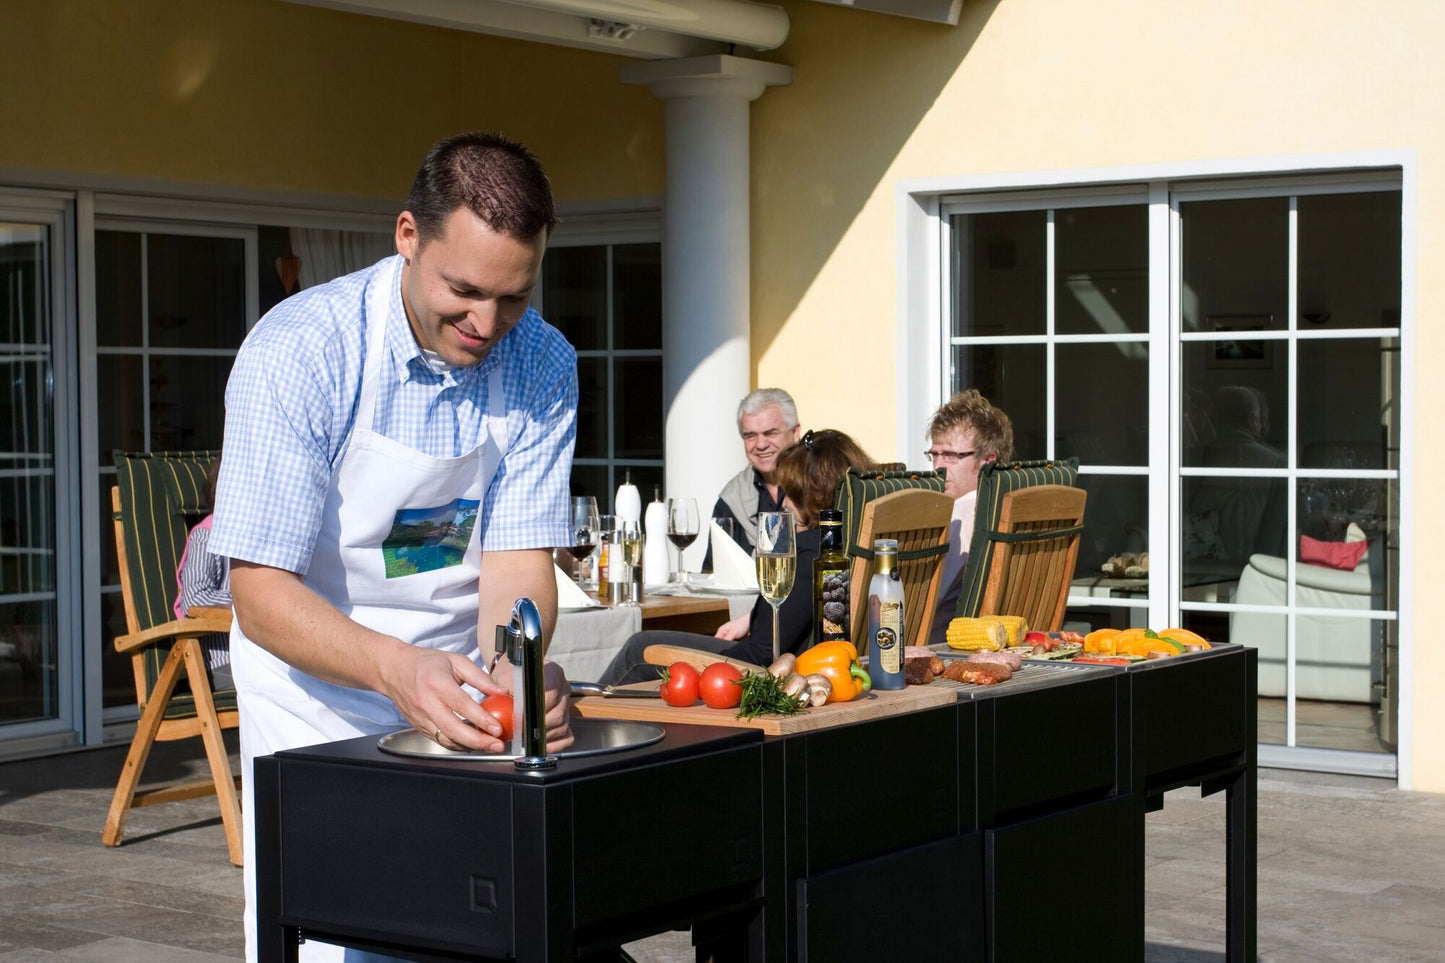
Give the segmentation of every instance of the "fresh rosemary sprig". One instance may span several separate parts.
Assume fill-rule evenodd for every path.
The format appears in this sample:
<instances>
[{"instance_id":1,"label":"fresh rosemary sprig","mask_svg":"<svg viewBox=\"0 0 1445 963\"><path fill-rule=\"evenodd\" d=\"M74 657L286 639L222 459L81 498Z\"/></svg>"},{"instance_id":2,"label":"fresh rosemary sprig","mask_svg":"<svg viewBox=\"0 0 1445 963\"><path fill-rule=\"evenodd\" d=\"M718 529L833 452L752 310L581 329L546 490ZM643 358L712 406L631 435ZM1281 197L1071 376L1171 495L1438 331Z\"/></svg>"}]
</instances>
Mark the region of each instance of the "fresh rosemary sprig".
<instances>
[{"instance_id":1,"label":"fresh rosemary sprig","mask_svg":"<svg viewBox=\"0 0 1445 963\"><path fill-rule=\"evenodd\" d=\"M782 715L792 715L803 711L804 707L786 694L783 687L783 681L766 672L747 674L739 684L743 689L736 718L743 719L769 714Z\"/></svg>"}]
</instances>

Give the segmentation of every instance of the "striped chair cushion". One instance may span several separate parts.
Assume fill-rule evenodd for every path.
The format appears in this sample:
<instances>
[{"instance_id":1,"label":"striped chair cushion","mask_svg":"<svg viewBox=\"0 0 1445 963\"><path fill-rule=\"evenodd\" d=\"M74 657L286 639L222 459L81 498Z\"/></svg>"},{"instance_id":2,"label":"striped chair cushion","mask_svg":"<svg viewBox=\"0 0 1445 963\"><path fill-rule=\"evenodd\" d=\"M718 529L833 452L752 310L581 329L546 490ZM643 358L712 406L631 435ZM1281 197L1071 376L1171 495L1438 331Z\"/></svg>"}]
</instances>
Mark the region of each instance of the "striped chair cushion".
<instances>
[{"instance_id":1,"label":"striped chair cushion","mask_svg":"<svg viewBox=\"0 0 1445 963\"><path fill-rule=\"evenodd\" d=\"M176 573L188 533L188 523L209 511L210 506L204 504L206 476L219 451L128 452L115 450L116 484L120 491L129 581L128 590L135 608L139 631L172 621L177 589ZM164 643L148 647L143 654L148 689L153 687L171 647ZM177 691L164 715L166 719L183 718L196 715L192 695ZM226 690L215 692L218 709L235 706L234 691Z\"/></svg>"},{"instance_id":2,"label":"striped chair cushion","mask_svg":"<svg viewBox=\"0 0 1445 963\"><path fill-rule=\"evenodd\" d=\"M843 512L844 543L850 556L868 558L872 556L871 546L857 546L855 541L862 517L864 504L880 496L907 489L918 488L942 492L944 488L944 477L942 472L898 470L866 471L850 469L838 484L835 506Z\"/></svg>"},{"instance_id":3,"label":"striped chair cushion","mask_svg":"<svg viewBox=\"0 0 1445 963\"><path fill-rule=\"evenodd\" d=\"M982 603L987 573L991 564L1003 498L1009 492L1040 484L1055 484L1076 487L1079 459L1074 458L1065 460L986 463L980 468L974 526L967 563L963 574L955 614L960 617L975 617Z\"/></svg>"}]
</instances>

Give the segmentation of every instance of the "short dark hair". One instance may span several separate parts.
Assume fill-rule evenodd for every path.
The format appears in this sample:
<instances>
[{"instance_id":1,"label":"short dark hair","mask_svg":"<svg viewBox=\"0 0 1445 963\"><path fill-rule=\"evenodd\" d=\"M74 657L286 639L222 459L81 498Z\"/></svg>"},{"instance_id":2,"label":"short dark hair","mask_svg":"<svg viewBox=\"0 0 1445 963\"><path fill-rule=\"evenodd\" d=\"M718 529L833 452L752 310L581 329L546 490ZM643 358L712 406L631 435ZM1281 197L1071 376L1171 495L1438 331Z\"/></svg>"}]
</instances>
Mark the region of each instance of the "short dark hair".
<instances>
[{"instance_id":1,"label":"short dark hair","mask_svg":"<svg viewBox=\"0 0 1445 963\"><path fill-rule=\"evenodd\" d=\"M853 438L840 431L829 429L808 431L802 440L783 449L776 460L775 477L780 489L792 500L799 525L808 529L818 524L819 512L834 505L837 484L850 467L865 470L876 469L876 464Z\"/></svg>"},{"instance_id":2,"label":"short dark hair","mask_svg":"<svg viewBox=\"0 0 1445 963\"><path fill-rule=\"evenodd\" d=\"M457 209L466 207L495 232L526 240L552 229L557 222L549 181L539 161L527 148L496 133L466 132L441 140L430 149L413 183L406 206L416 222L418 237L424 243L441 235L447 218Z\"/></svg>"}]
</instances>

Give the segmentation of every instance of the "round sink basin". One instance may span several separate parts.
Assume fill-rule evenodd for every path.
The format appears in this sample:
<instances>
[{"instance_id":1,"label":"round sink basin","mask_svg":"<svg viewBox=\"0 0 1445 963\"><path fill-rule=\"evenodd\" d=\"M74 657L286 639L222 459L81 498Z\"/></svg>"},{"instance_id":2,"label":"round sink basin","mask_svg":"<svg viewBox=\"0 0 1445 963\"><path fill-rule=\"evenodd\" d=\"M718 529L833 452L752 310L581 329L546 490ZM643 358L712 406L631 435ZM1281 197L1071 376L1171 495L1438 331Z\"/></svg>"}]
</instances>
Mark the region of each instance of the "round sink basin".
<instances>
[{"instance_id":1,"label":"round sink basin","mask_svg":"<svg viewBox=\"0 0 1445 963\"><path fill-rule=\"evenodd\" d=\"M576 740L572 747L553 754L560 758L566 758L602 754L647 746L661 740L664 734L663 727L653 723L578 717L574 716L570 724ZM434 759L441 758L459 761L485 763L512 762L520 757L514 753L488 753L477 751L458 751L445 748L428 736L410 728L382 735L377 744L382 751L397 755Z\"/></svg>"}]
</instances>

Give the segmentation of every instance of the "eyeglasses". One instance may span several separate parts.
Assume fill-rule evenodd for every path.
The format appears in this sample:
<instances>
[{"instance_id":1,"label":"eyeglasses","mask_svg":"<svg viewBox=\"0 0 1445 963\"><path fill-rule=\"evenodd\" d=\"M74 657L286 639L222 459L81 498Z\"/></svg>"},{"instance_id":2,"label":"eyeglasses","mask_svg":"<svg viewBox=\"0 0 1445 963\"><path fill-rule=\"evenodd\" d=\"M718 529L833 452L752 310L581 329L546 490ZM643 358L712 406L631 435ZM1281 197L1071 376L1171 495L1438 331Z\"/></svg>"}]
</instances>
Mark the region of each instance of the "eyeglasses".
<instances>
[{"instance_id":1,"label":"eyeglasses","mask_svg":"<svg viewBox=\"0 0 1445 963\"><path fill-rule=\"evenodd\" d=\"M941 463L954 463L976 454L976 450L961 452L942 450L935 450L931 449L924 452L925 456L934 464Z\"/></svg>"}]
</instances>

